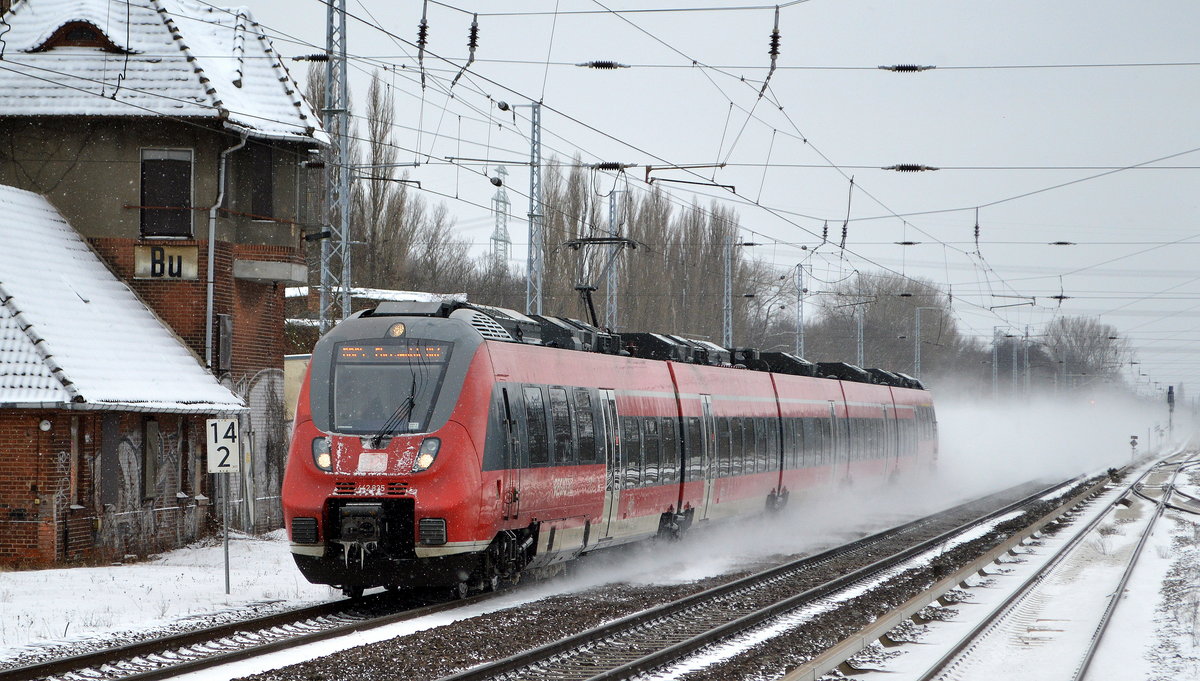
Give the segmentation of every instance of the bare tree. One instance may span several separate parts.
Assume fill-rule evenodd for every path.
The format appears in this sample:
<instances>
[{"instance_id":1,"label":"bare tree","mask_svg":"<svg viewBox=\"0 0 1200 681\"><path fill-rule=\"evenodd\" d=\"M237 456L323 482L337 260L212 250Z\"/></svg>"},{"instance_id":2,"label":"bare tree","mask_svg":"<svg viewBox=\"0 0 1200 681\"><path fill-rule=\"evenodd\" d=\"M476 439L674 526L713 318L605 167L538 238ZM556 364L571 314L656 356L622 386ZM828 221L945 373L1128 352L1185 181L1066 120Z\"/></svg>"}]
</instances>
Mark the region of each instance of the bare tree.
<instances>
[{"instance_id":1,"label":"bare tree","mask_svg":"<svg viewBox=\"0 0 1200 681\"><path fill-rule=\"evenodd\" d=\"M1099 381L1119 381L1122 367L1129 361L1131 354L1129 341L1118 335L1116 327L1100 322L1097 318L1082 316L1065 316L1054 319L1046 328L1045 343L1047 350L1059 367L1063 387L1079 387L1092 385Z\"/></svg>"},{"instance_id":2,"label":"bare tree","mask_svg":"<svg viewBox=\"0 0 1200 681\"><path fill-rule=\"evenodd\" d=\"M970 356L972 348L959 334L948 297L931 281L888 273L861 273L816 295L818 312L816 321L806 329L806 349L811 358L820 361L856 361L859 318L862 322L865 364L908 373L915 373L918 346L923 377L947 375L959 369L964 363L979 360ZM917 330L918 308L921 326Z\"/></svg>"}]
</instances>

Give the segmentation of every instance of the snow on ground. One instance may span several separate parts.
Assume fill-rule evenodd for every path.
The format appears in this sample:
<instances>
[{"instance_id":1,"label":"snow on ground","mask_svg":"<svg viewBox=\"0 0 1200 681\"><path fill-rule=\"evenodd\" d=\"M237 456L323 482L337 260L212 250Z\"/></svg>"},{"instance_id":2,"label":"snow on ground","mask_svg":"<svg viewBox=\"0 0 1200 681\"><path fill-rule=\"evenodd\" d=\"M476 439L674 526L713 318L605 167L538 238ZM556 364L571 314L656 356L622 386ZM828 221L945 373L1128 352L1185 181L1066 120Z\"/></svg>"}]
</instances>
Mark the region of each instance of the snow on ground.
<instances>
[{"instance_id":1,"label":"snow on ground","mask_svg":"<svg viewBox=\"0 0 1200 681\"><path fill-rule=\"evenodd\" d=\"M213 540L137 562L107 566L21 571L0 571L0 663L9 662L30 650L24 646L90 637L107 638L120 632L172 627L204 615L222 619L244 618L262 610L285 605L296 607L341 597L340 591L308 583L295 568L281 529L262 538L230 533L231 594L225 595L224 546Z\"/></svg>"},{"instance_id":2,"label":"snow on ground","mask_svg":"<svg viewBox=\"0 0 1200 681\"><path fill-rule=\"evenodd\" d=\"M261 538L230 533L231 594L225 595L223 546L215 539L141 561L107 566L0 572L0 665L16 663L39 648L68 642L120 638L120 632L165 632L199 622L224 621L341 598L340 590L309 584L295 567L282 529ZM486 611L515 606L554 594L584 590L612 583L667 584L703 579L783 555L814 551L939 510L977 492L942 481L914 487L859 492L871 502L849 501L841 491L794 500L787 511L769 522L722 526L691 534L667 553L649 544L621 551L591 556L575 565L570 576L547 583L527 585L514 594L487 605ZM433 621L406 626L403 631L388 629L392 636L444 623ZM456 612L458 618L483 612Z\"/></svg>"},{"instance_id":3,"label":"snow on ground","mask_svg":"<svg viewBox=\"0 0 1200 681\"><path fill-rule=\"evenodd\" d=\"M1102 470L1129 456L1124 440L1130 427L1107 415L1087 414L1083 425L1071 422L1039 403L1033 411L1047 424L1092 437L1046 437L1051 428L1033 428L1028 413L1019 415L948 404L940 413L943 443L938 475L912 486L879 490L831 490L826 494L793 495L788 511L775 521L695 533L668 553L644 547L610 556L596 555L576 566L570 578L526 587L479 608L514 607L553 593L578 591L610 583L676 583L715 575L778 555L814 551L1043 474ZM224 621L341 598L339 590L309 584L295 568L282 530L261 538L233 534L230 548L232 593L225 595L222 544L209 542L124 565L27 571L0 571L0 665L11 665L38 649L62 642L89 638L111 643L122 632L166 631L199 622ZM445 622L432 621L379 630L379 635L396 635ZM472 616L483 610L456 611L454 617ZM1146 591L1157 594L1158 579Z\"/></svg>"}]
</instances>

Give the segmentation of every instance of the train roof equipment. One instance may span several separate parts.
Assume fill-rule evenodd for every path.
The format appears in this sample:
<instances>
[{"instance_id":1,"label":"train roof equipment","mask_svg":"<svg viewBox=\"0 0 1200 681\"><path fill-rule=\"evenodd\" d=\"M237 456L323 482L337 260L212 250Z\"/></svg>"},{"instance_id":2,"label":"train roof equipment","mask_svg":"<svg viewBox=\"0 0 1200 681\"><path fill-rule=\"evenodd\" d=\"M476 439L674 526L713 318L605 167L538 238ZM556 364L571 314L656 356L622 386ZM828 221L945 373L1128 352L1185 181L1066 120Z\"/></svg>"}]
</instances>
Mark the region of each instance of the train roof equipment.
<instances>
[{"instance_id":1,"label":"train roof equipment","mask_svg":"<svg viewBox=\"0 0 1200 681\"><path fill-rule=\"evenodd\" d=\"M419 316L461 319L473 327L487 340L539 345L577 351L630 356L646 359L739 368L784 374L878 384L921 390L926 389L921 381L906 374L874 368L866 369L844 362L811 362L788 352L764 351L747 347L725 348L710 341L663 333L643 332L613 333L577 319L538 315L528 316L511 309L458 301L389 301L380 303L376 308L358 312L354 316Z\"/></svg>"},{"instance_id":2,"label":"train roof equipment","mask_svg":"<svg viewBox=\"0 0 1200 681\"><path fill-rule=\"evenodd\" d=\"M855 365L843 362L817 362L817 368L818 376L821 377L865 383L873 383L871 376L867 371Z\"/></svg>"},{"instance_id":3,"label":"train roof equipment","mask_svg":"<svg viewBox=\"0 0 1200 681\"><path fill-rule=\"evenodd\" d=\"M783 352L760 352L759 356L762 362L766 364L770 372L813 377L818 376L816 364L791 353Z\"/></svg>"}]
</instances>

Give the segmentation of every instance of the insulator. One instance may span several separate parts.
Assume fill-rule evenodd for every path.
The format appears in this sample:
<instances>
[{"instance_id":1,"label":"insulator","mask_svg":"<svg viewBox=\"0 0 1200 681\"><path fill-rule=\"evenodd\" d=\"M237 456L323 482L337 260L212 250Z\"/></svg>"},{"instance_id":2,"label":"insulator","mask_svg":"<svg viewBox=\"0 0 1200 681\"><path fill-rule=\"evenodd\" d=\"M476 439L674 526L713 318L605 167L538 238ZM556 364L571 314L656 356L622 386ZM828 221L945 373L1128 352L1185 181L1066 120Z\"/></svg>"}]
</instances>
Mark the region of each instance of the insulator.
<instances>
[{"instance_id":1,"label":"insulator","mask_svg":"<svg viewBox=\"0 0 1200 681\"><path fill-rule=\"evenodd\" d=\"M933 65L899 64L896 65L882 65L878 66L879 69L897 72L921 72L934 69L937 67Z\"/></svg>"},{"instance_id":2,"label":"insulator","mask_svg":"<svg viewBox=\"0 0 1200 681\"><path fill-rule=\"evenodd\" d=\"M898 164L892 166L880 168L882 169L903 172L935 171L939 168L920 164Z\"/></svg>"},{"instance_id":3,"label":"insulator","mask_svg":"<svg viewBox=\"0 0 1200 681\"><path fill-rule=\"evenodd\" d=\"M822 236L822 241L823 243L828 241L828 224L827 222L823 225Z\"/></svg>"},{"instance_id":4,"label":"insulator","mask_svg":"<svg viewBox=\"0 0 1200 681\"><path fill-rule=\"evenodd\" d=\"M779 53L780 42L779 23L779 7L777 6L775 10L774 25L770 38L770 45L769 54L772 58L772 62L774 62Z\"/></svg>"},{"instance_id":5,"label":"insulator","mask_svg":"<svg viewBox=\"0 0 1200 681\"><path fill-rule=\"evenodd\" d=\"M593 165L592 167L597 170L616 171L625 169L629 167L629 165L618 162L601 162Z\"/></svg>"},{"instance_id":6,"label":"insulator","mask_svg":"<svg viewBox=\"0 0 1200 681\"><path fill-rule=\"evenodd\" d=\"M623 68L629 68L628 65L609 60L594 60L592 61L577 64L577 66L604 70L613 70Z\"/></svg>"},{"instance_id":7,"label":"insulator","mask_svg":"<svg viewBox=\"0 0 1200 681\"><path fill-rule=\"evenodd\" d=\"M330 55L326 53L319 53L310 55L293 57L294 62L295 61L328 62L330 59Z\"/></svg>"},{"instance_id":8,"label":"insulator","mask_svg":"<svg viewBox=\"0 0 1200 681\"><path fill-rule=\"evenodd\" d=\"M419 25L417 43L418 47L423 49L427 44L428 28L428 24L426 20L422 19Z\"/></svg>"},{"instance_id":9,"label":"insulator","mask_svg":"<svg viewBox=\"0 0 1200 681\"><path fill-rule=\"evenodd\" d=\"M477 15L473 15L475 16L469 29L468 48L473 51L478 47L478 38L479 32L477 20Z\"/></svg>"}]
</instances>

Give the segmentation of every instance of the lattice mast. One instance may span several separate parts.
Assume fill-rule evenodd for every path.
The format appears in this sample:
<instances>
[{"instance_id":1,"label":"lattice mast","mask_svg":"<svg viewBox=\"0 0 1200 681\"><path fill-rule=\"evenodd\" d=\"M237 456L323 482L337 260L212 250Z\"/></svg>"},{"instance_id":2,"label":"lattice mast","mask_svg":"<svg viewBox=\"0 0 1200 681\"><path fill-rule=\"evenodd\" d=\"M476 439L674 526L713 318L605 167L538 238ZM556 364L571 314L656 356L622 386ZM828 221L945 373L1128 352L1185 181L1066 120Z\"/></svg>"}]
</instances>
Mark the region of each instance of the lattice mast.
<instances>
[{"instance_id":1,"label":"lattice mast","mask_svg":"<svg viewBox=\"0 0 1200 681\"><path fill-rule=\"evenodd\" d=\"M350 228L350 179L348 93L346 50L346 0L331 0L327 6L327 61L323 116L323 122L330 139L330 159L326 166L326 182L328 202L327 220L331 234L329 238L322 240L319 323L322 334L332 327L335 321L348 317L351 311L350 292L351 277Z\"/></svg>"},{"instance_id":2,"label":"lattice mast","mask_svg":"<svg viewBox=\"0 0 1200 681\"><path fill-rule=\"evenodd\" d=\"M500 183L496 192L492 199L492 210L495 224L490 244L490 256L494 267L502 267L507 269L510 260L512 243L508 227L508 217L511 211L511 205L505 185L508 172L505 166L497 166L496 171L496 176Z\"/></svg>"}]
</instances>

